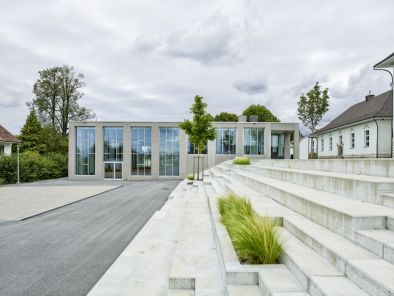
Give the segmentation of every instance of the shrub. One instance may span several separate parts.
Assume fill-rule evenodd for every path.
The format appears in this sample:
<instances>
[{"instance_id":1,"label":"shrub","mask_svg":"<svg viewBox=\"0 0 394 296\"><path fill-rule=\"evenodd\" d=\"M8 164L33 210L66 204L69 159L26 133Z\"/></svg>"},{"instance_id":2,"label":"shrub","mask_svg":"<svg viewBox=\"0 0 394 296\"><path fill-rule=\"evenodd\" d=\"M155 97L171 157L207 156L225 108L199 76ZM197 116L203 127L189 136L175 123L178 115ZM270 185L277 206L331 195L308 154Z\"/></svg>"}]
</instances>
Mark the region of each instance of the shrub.
<instances>
[{"instance_id":1,"label":"shrub","mask_svg":"<svg viewBox=\"0 0 394 296\"><path fill-rule=\"evenodd\" d=\"M28 182L46 179L58 178L67 176L67 156L59 153L50 153L46 155L41 155L37 152L31 151L27 151L20 154L20 182ZM2 179L4 183L15 183L17 178L17 155L13 154L12 156L4 156L0 157L0 179Z\"/></svg>"},{"instance_id":2,"label":"shrub","mask_svg":"<svg viewBox=\"0 0 394 296\"><path fill-rule=\"evenodd\" d=\"M190 181L194 180L194 178L192 174L188 174L186 178L188 180L192 180Z\"/></svg>"},{"instance_id":3,"label":"shrub","mask_svg":"<svg viewBox=\"0 0 394 296\"><path fill-rule=\"evenodd\" d=\"M225 225L235 249L239 259L242 263L255 264L272 264L277 262L279 257L282 252L282 244L279 239L279 229L277 223L272 219L268 217L262 217L255 213L248 199L239 197L234 194L230 194L225 197L218 198L218 206L221 217L221 222Z\"/></svg>"},{"instance_id":4,"label":"shrub","mask_svg":"<svg viewBox=\"0 0 394 296\"><path fill-rule=\"evenodd\" d=\"M240 165L250 165L250 159L247 157L237 157L233 160L233 164Z\"/></svg>"},{"instance_id":5,"label":"shrub","mask_svg":"<svg viewBox=\"0 0 394 296\"><path fill-rule=\"evenodd\" d=\"M309 159L317 159L318 157L317 153L313 152L310 152L308 156Z\"/></svg>"}]
</instances>

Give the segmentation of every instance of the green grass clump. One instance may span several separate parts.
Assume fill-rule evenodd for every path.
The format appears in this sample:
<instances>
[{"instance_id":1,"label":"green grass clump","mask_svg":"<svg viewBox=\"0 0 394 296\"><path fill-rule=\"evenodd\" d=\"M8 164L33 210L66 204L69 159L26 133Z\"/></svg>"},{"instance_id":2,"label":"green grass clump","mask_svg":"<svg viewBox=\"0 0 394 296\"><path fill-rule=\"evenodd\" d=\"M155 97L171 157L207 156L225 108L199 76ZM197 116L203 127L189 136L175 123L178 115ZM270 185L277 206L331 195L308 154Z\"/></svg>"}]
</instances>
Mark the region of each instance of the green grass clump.
<instances>
[{"instance_id":1,"label":"green grass clump","mask_svg":"<svg viewBox=\"0 0 394 296\"><path fill-rule=\"evenodd\" d=\"M268 217L262 217L255 213L249 200L238 196L233 193L218 199L218 206L221 217L221 222L225 225L239 259L242 263L253 264L270 264L277 263L278 259L282 252L282 245L279 239L278 224L272 219Z\"/></svg>"},{"instance_id":2,"label":"green grass clump","mask_svg":"<svg viewBox=\"0 0 394 296\"><path fill-rule=\"evenodd\" d=\"M250 165L250 163L251 163L249 158L247 157L237 157L233 160L233 164L240 165Z\"/></svg>"},{"instance_id":3,"label":"green grass clump","mask_svg":"<svg viewBox=\"0 0 394 296\"><path fill-rule=\"evenodd\" d=\"M186 178L188 180L194 180L194 178L192 174L188 174Z\"/></svg>"}]
</instances>

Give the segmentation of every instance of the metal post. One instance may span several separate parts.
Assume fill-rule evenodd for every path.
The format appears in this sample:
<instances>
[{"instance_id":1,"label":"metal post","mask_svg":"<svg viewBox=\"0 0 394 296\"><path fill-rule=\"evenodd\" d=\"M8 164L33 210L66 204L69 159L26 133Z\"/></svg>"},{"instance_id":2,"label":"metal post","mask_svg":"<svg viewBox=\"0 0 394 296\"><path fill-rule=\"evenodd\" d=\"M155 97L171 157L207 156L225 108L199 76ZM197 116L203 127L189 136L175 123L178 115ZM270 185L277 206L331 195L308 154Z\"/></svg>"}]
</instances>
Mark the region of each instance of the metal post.
<instances>
[{"instance_id":1,"label":"metal post","mask_svg":"<svg viewBox=\"0 0 394 296\"><path fill-rule=\"evenodd\" d=\"M20 172L19 157L19 150L20 146L18 144L17 146L17 184L20 184Z\"/></svg>"}]
</instances>

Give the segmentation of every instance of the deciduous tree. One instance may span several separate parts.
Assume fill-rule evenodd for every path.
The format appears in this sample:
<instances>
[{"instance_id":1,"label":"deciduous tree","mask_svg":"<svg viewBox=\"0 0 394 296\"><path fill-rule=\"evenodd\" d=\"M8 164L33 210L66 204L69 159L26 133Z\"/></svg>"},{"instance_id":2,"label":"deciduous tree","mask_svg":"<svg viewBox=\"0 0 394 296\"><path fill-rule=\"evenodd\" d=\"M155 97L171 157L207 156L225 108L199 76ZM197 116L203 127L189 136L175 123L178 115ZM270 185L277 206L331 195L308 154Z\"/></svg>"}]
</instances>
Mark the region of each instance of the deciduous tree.
<instances>
[{"instance_id":1,"label":"deciduous tree","mask_svg":"<svg viewBox=\"0 0 394 296\"><path fill-rule=\"evenodd\" d=\"M265 106L257 104L258 105L251 105L243 111L243 115L248 117L248 122L249 120L249 116L253 115L257 115L258 117L258 121L261 122L278 122L280 121L276 116L272 114L272 112L265 107Z\"/></svg>"},{"instance_id":2,"label":"deciduous tree","mask_svg":"<svg viewBox=\"0 0 394 296\"><path fill-rule=\"evenodd\" d=\"M222 112L221 112L214 117L214 121L219 122L238 122L238 115L234 113Z\"/></svg>"}]
</instances>

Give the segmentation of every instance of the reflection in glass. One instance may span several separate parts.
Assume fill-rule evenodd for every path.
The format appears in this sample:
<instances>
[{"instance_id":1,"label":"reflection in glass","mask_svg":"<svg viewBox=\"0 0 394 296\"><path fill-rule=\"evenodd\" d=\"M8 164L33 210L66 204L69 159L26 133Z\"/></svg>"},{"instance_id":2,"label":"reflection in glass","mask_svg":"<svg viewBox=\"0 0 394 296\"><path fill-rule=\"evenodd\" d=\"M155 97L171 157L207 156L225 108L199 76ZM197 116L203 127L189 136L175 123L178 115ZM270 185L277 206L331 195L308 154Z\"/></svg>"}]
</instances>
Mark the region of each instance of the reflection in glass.
<instances>
[{"instance_id":1,"label":"reflection in glass","mask_svg":"<svg viewBox=\"0 0 394 296\"><path fill-rule=\"evenodd\" d=\"M159 176L179 176L179 128L160 128L160 153Z\"/></svg>"},{"instance_id":2,"label":"reflection in glass","mask_svg":"<svg viewBox=\"0 0 394 296\"><path fill-rule=\"evenodd\" d=\"M132 136L131 147L131 160L132 158L131 173L133 175L151 175L151 127L133 127L131 131Z\"/></svg>"},{"instance_id":3,"label":"reflection in glass","mask_svg":"<svg viewBox=\"0 0 394 296\"><path fill-rule=\"evenodd\" d=\"M262 128L245 128L244 131L244 154L251 155L263 155L264 153L264 129Z\"/></svg>"},{"instance_id":4,"label":"reflection in glass","mask_svg":"<svg viewBox=\"0 0 394 296\"><path fill-rule=\"evenodd\" d=\"M119 162L123 161L123 128L121 127L104 127L104 161L119 161Z\"/></svg>"},{"instance_id":5,"label":"reflection in glass","mask_svg":"<svg viewBox=\"0 0 394 296\"><path fill-rule=\"evenodd\" d=\"M236 152L236 128L217 128L216 131L216 154L235 154Z\"/></svg>"},{"instance_id":6,"label":"reflection in glass","mask_svg":"<svg viewBox=\"0 0 394 296\"><path fill-rule=\"evenodd\" d=\"M95 127L76 127L76 175L95 175Z\"/></svg>"}]
</instances>

